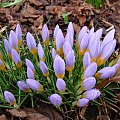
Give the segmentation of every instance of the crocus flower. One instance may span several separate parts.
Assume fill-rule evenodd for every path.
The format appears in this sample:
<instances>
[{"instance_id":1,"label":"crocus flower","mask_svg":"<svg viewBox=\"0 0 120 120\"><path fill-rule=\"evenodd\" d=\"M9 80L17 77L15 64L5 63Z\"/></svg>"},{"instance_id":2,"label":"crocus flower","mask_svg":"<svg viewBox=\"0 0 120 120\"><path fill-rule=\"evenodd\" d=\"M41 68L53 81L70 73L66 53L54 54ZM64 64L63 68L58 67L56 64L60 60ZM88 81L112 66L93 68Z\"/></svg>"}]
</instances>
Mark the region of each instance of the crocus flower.
<instances>
[{"instance_id":1,"label":"crocus flower","mask_svg":"<svg viewBox=\"0 0 120 120\"><path fill-rule=\"evenodd\" d=\"M113 77L115 75L116 71L115 67L106 67L97 72L95 76L98 78L103 79L105 79Z\"/></svg>"},{"instance_id":2,"label":"crocus flower","mask_svg":"<svg viewBox=\"0 0 120 120\"><path fill-rule=\"evenodd\" d=\"M64 37L62 32L60 28L56 36L56 46L57 52L58 54L62 54L63 52L63 48L62 50L64 42Z\"/></svg>"},{"instance_id":3,"label":"crocus flower","mask_svg":"<svg viewBox=\"0 0 120 120\"><path fill-rule=\"evenodd\" d=\"M74 51L72 50L70 51L69 51L66 57L66 70L68 71L72 71L74 68L75 58Z\"/></svg>"},{"instance_id":4,"label":"crocus flower","mask_svg":"<svg viewBox=\"0 0 120 120\"><path fill-rule=\"evenodd\" d=\"M62 104L62 99L60 95L56 94L52 94L49 98L50 102L57 107L60 106L61 102Z\"/></svg>"},{"instance_id":5,"label":"crocus flower","mask_svg":"<svg viewBox=\"0 0 120 120\"><path fill-rule=\"evenodd\" d=\"M82 98L78 100L77 104L80 108L81 107L87 106L87 105L89 101L89 100L85 98Z\"/></svg>"},{"instance_id":6,"label":"crocus flower","mask_svg":"<svg viewBox=\"0 0 120 120\"><path fill-rule=\"evenodd\" d=\"M85 70L91 62L91 58L89 52L85 52L84 56L83 57L83 66Z\"/></svg>"},{"instance_id":7,"label":"crocus flower","mask_svg":"<svg viewBox=\"0 0 120 120\"><path fill-rule=\"evenodd\" d=\"M16 104L16 100L14 96L11 92L7 91L4 91L4 96L6 101L12 105L15 105Z\"/></svg>"},{"instance_id":8,"label":"crocus flower","mask_svg":"<svg viewBox=\"0 0 120 120\"><path fill-rule=\"evenodd\" d=\"M114 39L115 29L112 29L112 30L108 32L106 36L105 36L101 45L101 51L105 46L105 45Z\"/></svg>"},{"instance_id":9,"label":"crocus flower","mask_svg":"<svg viewBox=\"0 0 120 120\"><path fill-rule=\"evenodd\" d=\"M72 45L70 46L73 46L74 38L73 34L70 32L68 32L65 37L65 41L70 41L68 42Z\"/></svg>"},{"instance_id":10,"label":"crocus flower","mask_svg":"<svg viewBox=\"0 0 120 120\"><path fill-rule=\"evenodd\" d=\"M16 35L14 31L12 30L11 29L9 36L9 42L13 49L14 48L16 50L18 50L18 40Z\"/></svg>"},{"instance_id":11,"label":"crocus flower","mask_svg":"<svg viewBox=\"0 0 120 120\"><path fill-rule=\"evenodd\" d=\"M57 88L60 92L64 92L66 88L66 84L64 80L59 78L58 78L56 82L56 86Z\"/></svg>"},{"instance_id":12,"label":"crocus flower","mask_svg":"<svg viewBox=\"0 0 120 120\"><path fill-rule=\"evenodd\" d=\"M22 62L19 55L15 49L12 49L12 59L18 68L22 67Z\"/></svg>"},{"instance_id":13,"label":"crocus flower","mask_svg":"<svg viewBox=\"0 0 120 120\"><path fill-rule=\"evenodd\" d=\"M101 52L101 53L98 58L97 63L99 65L104 64L106 61L111 55L115 49L116 45L116 40L113 40L111 41L105 45Z\"/></svg>"},{"instance_id":14,"label":"crocus flower","mask_svg":"<svg viewBox=\"0 0 120 120\"><path fill-rule=\"evenodd\" d=\"M26 82L29 87L33 90L39 92L43 91L43 87L39 82L34 79L26 79Z\"/></svg>"},{"instance_id":15,"label":"crocus flower","mask_svg":"<svg viewBox=\"0 0 120 120\"><path fill-rule=\"evenodd\" d=\"M96 79L93 77L88 77L90 78L86 78L82 83L82 87L86 90L89 90L93 88L94 87L96 83Z\"/></svg>"},{"instance_id":16,"label":"crocus flower","mask_svg":"<svg viewBox=\"0 0 120 120\"><path fill-rule=\"evenodd\" d=\"M6 39L4 39L4 46L7 53L10 58L11 58L11 54L12 48L8 40Z\"/></svg>"},{"instance_id":17,"label":"crocus flower","mask_svg":"<svg viewBox=\"0 0 120 120\"><path fill-rule=\"evenodd\" d=\"M34 38L30 32L28 32L26 36L26 39L28 47L31 53L31 54L36 55L37 53L36 43Z\"/></svg>"},{"instance_id":18,"label":"crocus flower","mask_svg":"<svg viewBox=\"0 0 120 120\"><path fill-rule=\"evenodd\" d=\"M45 77L48 77L49 73L47 65L42 61L40 61L40 68L42 72Z\"/></svg>"},{"instance_id":19,"label":"crocus flower","mask_svg":"<svg viewBox=\"0 0 120 120\"><path fill-rule=\"evenodd\" d=\"M44 55L44 51L40 43L38 45L38 53L40 60L45 61Z\"/></svg>"},{"instance_id":20,"label":"crocus flower","mask_svg":"<svg viewBox=\"0 0 120 120\"><path fill-rule=\"evenodd\" d=\"M49 43L49 32L48 28L46 24L45 23L42 29L42 37L43 41L45 44L46 45L50 44Z\"/></svg>"},{"instance_id":21,"label":"crocus flower","mask_svg":"<svg viewBox=\"0 0 120 120\"><path fill-rule=\"evenodd\" d=\"M93 27L88 31L89 37L90 38L94 32L94 27Z\"/></svg>"},{"instance_id":22,"label":"crocus flower","mask_svg":"<svg viewBox=\"0 0 120 120\"><path fill-rule=\"evenodd\" d=\"M90 63L88 67L86 69L84 73L84 77L85 79L89 77L91 77L96 73L97 69L97 64L95 62L91 62L93 63Z\"/></svg>"},{"instance_id":23,"label":"crocus flower","mask_svg":"<svg viewBox=\"0 0 120 120\"><path fill-rule=\"evenodd\" d=\"M65 73L65 63L63 59L58 55L57 54L54 60L53 66L55 73L55 74L57 77L58 78L63 78Z\"/></svg>"},{"instance_id":24,"label":"crocus flower","mask_svg":"<svg viewBox=\"0 0 120 120\"><path fill-rule=\"evenodd\" d=\"M0 70L5 70L6 68L2 60L0 58Z\"/></svg>"},{"instance_id":25,"label":"crocus flower","mask_svg":"<svg viewBox=\"0 0 120 120\"><path fill-rule=\"evenodd\" d=\"M88 29L87 26L86 26L82 27L82 28L79 33L78 38L79 43L80 43L84 36L87 32Z\"/></svg>"},{"instance_id":26,"label":"crocus flower","mask_svg":"<svg viewBox=\"0 0 120 120\"><path fill-rule=\"evenodd\" d=\"M30 79L34 79L34 74L33 70L28 67L27 68L27 78Z\"/></svg>"},{"instance_id":27,"label":"crocus flower","mask_svg":"<svg viewBox=\"0 0 120 120\"><path fill-rule=\"evenodd\" d=\"M20 47L22 39L22 32L21 28L19 24L17 24L15 34L16 32L16 35L18 39L18 47Z\"/></svg>"},{"instance_id":28,"label":"crocus flower","mask_svg":"<svg viewBox=\"0 0 120 120\"><path fill-rule=\"evenodd\" d=\"M103 29L102 28L98 29L95 33L97 38L100 39L102 35Z\"/></svg>"},{"instance_id":29,"label":"crocus flower","mask_svg":"<svg viewBox=\"0 0 120 120\"><path fill-rule=\"evenodd\" d=\"M54 35L53 33L54 41L56 41L56 36L59 30L60 29L58 24L57 24L54 30Z\"/></svg>"},{"instance_id":30,"label":"crocus flower","mask_svg":"<svg viewBox=\"0 0 120 120\"><path fill-rule=\"evenodd\" d=\"M72 22L69 22L68 28L67 29L67 33L72 33L73 37L74 35L74 28Z\"/></svg>"},{"instance_id":31,"label":"crocus flower","mask_svg":"<svg viewBox=\"0 0 120 120\"><path fill-rule=\"evenodd\" d=\"M101 92L97 89L93 89L89 90L84 93L84 97L90 100L94 100L95 99L101 95Z\"/></svg>"},{"instance_id":32,"label":"crocus flower","mask_svg":"<svg viewBox=\"0 0 120 120\"><path fill-rule=\"evenodd\" d=\"M28 59L26 59L26 66L30 68L34 73L35 71L35 69L33 63Z\"/></svg>"},{"instance_id":33,"label":"crocus flower","mask_svg":"<svg viewBox=\"0 0 120 120\"><path fill-rule=\"evenodd\" d=\"M27 84L26 83L22 81L18 81L17 84L20 90L24 91L25 92L30 92L31 91Z\"/></svg>"},{"instance_id":34,"label":"crocus flower","mask_svg":"<svg viewBox=\"0 0 120 120\"><path fill-rule=\"evenodd\" d=\"M68 52L72 50L71 43L70 45L69 41L65 41L63 47L63 51L65 59L66 57L68 53Z\"/></svg>"},{"instance_id":35,"label":"crocus flower","mask_svg":"<svg viewBox=\"0 0 120 120\"><path fill-rule=\"evenodd\" d=\"M55 59L56 54L57 54L55 49L53 47L52 50L52 58Z\"/></svg>"}]
</instances>

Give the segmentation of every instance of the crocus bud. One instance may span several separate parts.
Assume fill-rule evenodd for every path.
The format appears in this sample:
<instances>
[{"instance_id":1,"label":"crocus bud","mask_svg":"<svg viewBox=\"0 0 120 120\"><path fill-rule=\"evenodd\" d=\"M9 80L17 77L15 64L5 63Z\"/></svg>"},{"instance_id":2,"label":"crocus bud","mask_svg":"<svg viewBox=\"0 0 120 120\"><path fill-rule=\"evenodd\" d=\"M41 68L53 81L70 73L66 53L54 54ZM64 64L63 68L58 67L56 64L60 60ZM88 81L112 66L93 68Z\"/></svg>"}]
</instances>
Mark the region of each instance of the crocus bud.
<instances>
[{"instance_id":1,"label":"crocus bud","mask_svg":"<svg viewBox=\"0 0 120 120\"><path fill-rule=\"evenodd\" d=\"M11 29L9 36L9 42L13 49L14 48L16 50L18 50L18 40L16 35L14 31L12 30Z\"/></svg>"},{"instance_id":2,"label":"crocus bud","mask_svg":"<svg viewBox=\"0 0 120 120\"><path fill-rule=\"evenodd\" d=\"M94 87L96 83L96 79L94 77L90 77L88 78L87 78L83 81L82 86L85 90L89 90L93 88Z\"/></svg>"},{"instance_id":3,"label":"crocus bud","mask_svg":"<svg viewBox=\"0 0 120 120\"><path fill-rule=\"evenodd\" d=\"M84 93L84 97L90 100L94 100L95 99L101 95L101 92L97 89L93 89L89 90Z\"/></svg>"},{"instance_id":4,"label":"crocus bud","mask_svg":"<svg viewBox=\"0 0 120 120\"><path fill-rule=\"evenodd\" d=\"M4 46L7 53L10 58L11 58L11 54L12 48L8 40L6 39L4 39Z\"/></svg>"},{"instance_id":5,"label":"crocus bud","mask_svg":"<svg viewBox=\"0 0 120 120\"><path fill-rule=\"evenodd\" d=\"M66 57L66 70L68 71L72 71L74 68L75 58L74 51L72 50L70 51L69 52Z\"/></svg>"},{"instance_id":6,"label":"crocus bud","mask_svg":"<svg viewBox=\"0 0 120 120\"><path fill-rule=\"evenodd\" d=\"M33 90L39 92L43 91L43 86L37 81L33 79L26 79L26 82L29 87Z\"/></svg>"},{"instance_id":7,"label":"crocus bud","mask_svg":"<svg viewBox=\"0 0 120 120\"><path fill-rule=\"evenodd\" d=\"M60 106L61 102L62 104L62 99L60 95L56 94L52 94L49 98L50 102L57 107Z\"/></svg>"},{"instance_id":8,"label":"crocus bud","mask_svg":"<svg viewBox=\"0 0 120 120\"><path fill-rule=\"evenodd\" d=\"M52 50L52 58L55 59L56 54L57 54L55 49L53 47Z\"/></svg>"},{"instance_id":9,"label":"crocus bud","mask_svg":"<svg viewBox=\"0 0 120 120\"><path fill-rule=\"evenodd\" d=\"M56 46L57 52L58 54L62 54L63 52L63 48L62 50L64 42L64 37L62 32L60 28L56 36Z\"/></svg>"},{"instance_id":10,"label":"crocus bud","mask_svg":"<svg viewBox=\"0 0 120 120\"><path fill-rule=\"evenodd\" d=\"M15 105L16 104L16 100L14 96L11 92L7 91L4 91L4 96L6 101L12 105Z\"/></svg>"},{"instance_id":11,"label":"crocus bud","mask_svg":"<svg viewBox=\"0 0 120 120\"><path fill-rule=\"evenodd\" d=\"M21 68L22 66L22 62L19 55L15 49L12 49L12 59L18 68Z\"/></svg>"},{"instance_id":12,"label":"crocus bud","mask_svg":"<svg viewBox=\"0 0 120 120\"><path fill-rule=\"evenodd\" d=\"M17 84L20 90L24 91L25 92L30 92L31 91L27 84L26 83L22 81L18 81Z\"/></svg>"},{"instance_id":13,"label":"crocus bud","mask_svg":"<svg viewBox=\"0 0 120 120\"><path fill-rule=\"evenodd\" d=\"M45 77L48 77L49 73L48 68L44 62L42 61L40 61L40 68L42 72Z\"/></svg>"},{"instance_id":14,"label":"crocus bud","mask_svg":"<svg viewBox=\"0 0 120 120\"><path fill-rule=\"evenodd\" d=\"M71 23L70 21L67 29L67 33L72 33L73 36L74 34L74 30L72 22Z\"/></svg>"},{"instance_id":15,"label":"crocus bud","mask_svg":"<svg viewBox=\"0 0 120 120\"><path fill-rule=\"evenodd\" d=\"M80 98L82 99L79 99L77 104L80 108L81 107L87 106L87 105L89 101L89 100L85 98Z\"/></svg>"},{"instance_id":16,"label":"crocus bud","mask_svg":"<svg viewBox=\"0 0 120 120\"><path fill-rule=\"evenodd\" d=\"M88 31L89 37L89 39L92 35L93 33L94 35L94 27L93 27Z\"/></svg>"},{"instance_id":17,"label":"crocus bud","mask_svg":"<svg viewBox=\"0 0 120 120\"><path fill-rule=\"evenodd\" d=\"M56 86L57 88L60 92L64 92L66 88L66 84L64 80L59 78L58 78L56 82Z\"/></svg>"},{"instance_id":18,"label":"crocus bud","mask_svg":"<svg viewBox=\"0 0 120 120\"><path fill-rule=\"evenodd\" d=\"M31 54L36 55L37 53L36 43L34 38L30 32L28 32L26 36L26 39L28 47L31 53Z\"/></svg>"},{"instance_id":19,"label":"crocus bud","mask_svg":"<svg viewBox=\"0 0 120 120\"><path fill-rule=\"evenodd\" d=\"M95 76L98 78L103 79L105 79L113 77L115 75L116 71L115 67L106 67L97 72Z\"/></svg>"},{"instance_id":20,"label":"crocus bud","mask_svg":"<svg viewBox=\"0 0 120 120\"><path fill-rule=\"evenodd\" d=\"M106 61L111 55L115 49L116 45L116 40L113 40L111 41L104 46L104 48L103 48L101 53L99 57L98 56L97 64L100 65L105 63Z\"/></svg>"},{"instance_id":21,"label":"crocus bud","mask_svg":"<svg viewBox=\"0 0 120 120\"><path fill-rule=\"evenodd\" d=\"M19 24L17 24L15 34L16 32L16 34L18 41L18 47L20 47L22 39L22 32L21 28Z\"/></svg>"},{"instance_id":22,"label":"crocus bud","mask_svg":"<svg viewBox=\"0 0 120 120\"><path fill-rule=\"evenodd\" d=\"M70 32L68 32L65 37L65 41L69 41L70 45L73 46L74 38L73 34Z\"/></svg>"},{"instance_id":23,"label":"crocus bud","mask_svg":"<svg viewBox=\"0 0 120 120\"><path fill-rule=\"evenodd\" d=\"M32 70L32 68L31 70L28 66L27 69L27 78L30 79L34 79L34 72Z\"/></svg>"},{"instance_id":24,"label":"crocus bud","mask_svg":"<svg viewBox=\"0 0 120 120\"><path fill-rule=\"evenodd\" d=\"M65 41L63 47L63 52L65 57L66 59L66 57L68 53L68 52L72 50L71 43L70 45L69 41Z\"/></svg>"},{"instance_id":25,"label":"crocus bud","mask_svg":"<svg viewBox=\"0 0 120 120\"><path fill-rule=\"evenodd\" d=\"M87 26L86 26L82 27L82 28L79 33L78 38L79 43L80 43L84 36L87 32L88 29Z\"/></svg>"},{"instance_id":26,"label":"crocus bud","mask_svg":"<svg viewBox=\"0 0 120 120\"><path fill-rule=\"evenodd\" d=\"M5 70L6 68L2 60L0 58L0 70Z\"/></svg>"},{"instance_id":27,"label":"crocus bud","mask_svg":"<svg viewBox=\"0 0 120 120\"><path fill-rule=\"evenodd\" d=\"M102 28L98 29L95 33L97 38L100 39L102 35L103 29Z\"/></svg>"},{"instance_id":28,"label":"crocus bud","mask_svg":"<svg viewBox=\"0 0 120 120\"><path fill-rule=\"evenodd\" d=\"M34 73L35 71L35 69L33 64L30 60L26 59L26 66L30 68Z\"/></svg>"},{"instance_id":29,"label":"crocus bud","mask_svg":"<svg viewBox=\"0 0 120 120\"><path fill-rule=\"evenodd\" d=\"M90 63L88 67L86 69L84 73L84 77L85 79L89 77L91 77L96 73L97 69L97 64L95 62L91 62L93 63Z\"/></svg>"},{"instance_id":30,"label":"crocus bud","mask_svg":"<svg viewBox=\"0 0 120 120\"><path fill-rule=\"evenodd\" d=\"M57 77L58 78L63 78L65 73L65 63L63 59L58 55L57 54L54 60L53 66L55 73L55 74Z\"/></svg>"},{"instance_id":31,"label":"crocus bud","mask_svg":"<svg viewBox=\"0 0 120 120\"><path fill-rule=\"evenodd\" d=\"M45 23L42 29L42 38L45 45L48 45L49 43L49 32L48 28L46 24Z\"/></svg>"},{"instance_id":32,"label":"crocus bud","mask_svg":"<svg viewBox=\"0 0 120 120\"><path fill-rule=\"evenodd\" d=\"M38 45L38 53L40 60L45 61L44 55L44 51L40 43Z\"/></svg>"},{"instance_id":33,"label":"crocus bud","mask_svg":"<svg viewBox=\"0 0 120 120\"><path fill-rule=\"evenodd\" d=\"M59 30L60 29L58 24L57 24L54 30L54 36L53 34L54 40L55 42L56 40L56 36Z\"/></svg>"},{"instance_id":34,"label":"crocus bud","mask_svg":"<svg viewBox=\"0 0 120 120\"><path fill-rule=\"evenodd\" d=\"M106 36L105 36L101 45L101 52L102 50L105 46L105 45L114 39L115 29L112 29L112 30L108 32Z\"/></svg>"},{"instance_id":35,"label":"crocus bud","mask_svg":"<svg viewBox=\"0 0 120 120\"><path fill-rule=\"evenodd\" d=\"M83 66L85 70L89 65L91 62L91 58L89 52L85 52L83 59Z\"/></svg>"}]
</instances>

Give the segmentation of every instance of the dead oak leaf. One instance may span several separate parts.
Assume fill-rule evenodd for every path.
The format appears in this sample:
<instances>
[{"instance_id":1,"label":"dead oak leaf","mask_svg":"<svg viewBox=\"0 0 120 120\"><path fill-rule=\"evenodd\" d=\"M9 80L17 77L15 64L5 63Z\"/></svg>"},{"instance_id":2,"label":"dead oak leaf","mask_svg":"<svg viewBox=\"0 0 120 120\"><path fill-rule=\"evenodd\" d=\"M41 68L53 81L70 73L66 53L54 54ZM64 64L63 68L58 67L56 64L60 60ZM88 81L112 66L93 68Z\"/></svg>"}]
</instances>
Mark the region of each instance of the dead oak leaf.
<instances>
[{"instance_id":1,"label":"dead oak leaf","mask_svg":"<svg viewBox=\"0 0 120 120\"><path fill-rule=\"evenodd\" d=\"M7 118L4 114L0 116L0 120L7 120Z\"/></svg>"}]
</instances>

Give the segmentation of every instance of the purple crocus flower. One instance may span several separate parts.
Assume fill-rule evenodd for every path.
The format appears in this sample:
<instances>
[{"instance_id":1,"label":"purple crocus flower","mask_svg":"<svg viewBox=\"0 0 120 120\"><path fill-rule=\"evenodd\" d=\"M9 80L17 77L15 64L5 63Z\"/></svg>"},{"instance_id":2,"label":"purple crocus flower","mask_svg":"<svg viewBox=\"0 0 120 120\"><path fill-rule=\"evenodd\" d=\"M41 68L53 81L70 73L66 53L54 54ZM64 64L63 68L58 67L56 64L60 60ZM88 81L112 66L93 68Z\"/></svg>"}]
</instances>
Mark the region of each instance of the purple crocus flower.
<instances>
[{"instance_id":1,"label":"purple crocus flower","mask_svg":"<svg viewBox=\"0 0 120 120\"><path fill-rule=\"evenodd\" d=\"M61 54L63 53L63 50L62 50L64 42L64 37L61 29L60 28L56 36L56 48L58 53Z\"/></svg>"},{"instance_id":2,"label":"purple crocus flower","mask_svg":"<svg viewBox=\"0 0 120 120\"><path fill-rule=\"evenodd\" d=\"M33 70L28 67L27 68L27 78L30 79L34 79L34 74Z\"/></svg>"},{"instance_id":3,"label":"purple crocus flower","mask_svg":"<svg viewBox=\"0 0 120 120\"><path fill-rule=\"evenodd\" d=\"M102 69L96 73L96 77L97 77L101 79L105 79L113 77L115 75L116 71L115 67L106 67Z\"/></svg>"},{"instance_id":4,"label":"purple crocus flower","mask_svg":"<svg viewBox=\"0 0 120 120\"><path fill-rule=\"evenodd\" d=\"M40 68L42 72L45 77L48 77L49 73L47 65L42 61L40 61Z\"/></svg>"},{"instance_id":5,"label":"purple crocus flower","mask_svg":"<svg viewBox=\"0 0 120 120\"><path fill-rule=\"evenodd\" d=\"M89 65L91 62L91 58L89 52L85 52L84 56L83 57L83 66L85 70Z\"/></svg>"},{"instance_id":6,"label":"purple crocus flower","mask_svg":"<svg viewBox=\"0 0 120 120\"><path fill-rule=\"evenodd\" d=\"M96 83L96 79L93 77L88 77L90 78L86 78L82 83L82 87L86 90L89 90L93 88L94 87Z\"/></svg>"},{"instance_id":7,"label":"purple crocus flower","mask_svg":"<svg viewBox=\"0 0 120 120\"><path fill-rule=\"evenodd\" d=\"M82 99L79 99L77 104L80 108L81 107L87 106L87 105L89 101L89 100L85 98L80 98Z\"/></svg>"},{"instance_id":8,"label":"purple crocus flower","mask_svg":"<svg viewBox=\"0 0 120 120\"><path fill-rule=\"evenodd\" d=\"M84 77L85 79L89 77L91 77L96 73L97 69L97 64L95 62L91 62L93 63L90 63L88 67L86 69L84 73Z\"/></svg>"},{"instance_id":9,"label":"purple crocus flower","mask_svg":"<svg viewBox=\"0 0 120 120\"><path fill-rule=\"evenodd\" d=\"M106 61L111 55L115 49L116 45L116 40L113 40L111 41L105 45L101 52L102 53L98 56L100 56L97 61L98 65L104 64Z\"/></svg>"},{"instance_id":10,"label":"purple crocus flower","mask_svg":"<svg viewBox=\"0 0 120 120\"><path fill-rule=\"evenodd\" d=\"M73 37L74 35L74 28L72 22L69 22L68 28L67 29L67 33L72 33Z\"/></svg>"},{"instance_id":11,"label":"purple crocus flower","mask_svg":"<svg viewBox=\"0 0 120 120\"><path fill-rule=\"evenodd\" d=\"M66 70L68 71L72 71L74 68L75 58L74 51L72 50L70 51L69 51L66 57Z\"/></svg>"},{"instance_id":12,"label":"purple crocus flower","mask_svg":"<svg viewBox=\"0 0 120 120\"><path fill-rule=\"evenodd\" d=\"M57 54L55 49L53 47L52 50L52 58L55 59L56 54Z\"/></svg>"},{"instance_id":13,"label":"purple crocus flower","mask_svg":"<svg viewBox=\"0 0 120 120\"><path fill-rule=\"evenodd\" d=\"M15 49L12 49L12 59L18 68L21 68L22 66L22 62L19 55Z\"/></svg>"},{"instance_id":14,"label":"purple crocus flower","mask_svg":"<svg viewBox=\"0 0 120 120\"><path fill-rule=\"evenodd\" d=\"M49 98L50 102L57 107L61 105L62 101L62 99L60 95L56 94L52 94Z\"/></svg>"},{"instance_id":15,"label":"purple crocus flower","mask_svg":"<svg viewBox=\"0 0 120 120\"><path fill-rule=\"evenodd\" d=\"M4 96L6 101L12 105L15 105L16 104L16 100L14 96L11 92L7 91L4 91Z\"/></svg>"},{"instance_id":16,"label":"purple crocus flower","mask_svg":"<svg viewBox=\"0 0 120 120\"><path fill-rule=\"evenodd\" d=\"M73 46L74 38L73 34L70 32L68 32L65 37L65 41L69 41L70 45Z\"/></svg>"},{"instance_id":17,"label":"purple crocus flower","mask_svg":"<svg viewBox=\"0 0 120 120\"><path fill-rule=\"evenodd\" d=\"M84 93L84 97L90 100L94 100L95 99L101 95L101 92L97 89L93 89L89 90Z\"/></svg>"},{"instance_id":18,"label":"purple crocus flower","mask_svg":"<svg viewBox=\"0 0 120 120\"><path fill-rule=\"evenodd\" d=\"M114 39L115 29L112 29L112 30L108 32L106 36L105 36L101 45L101 52L102 50L105 46L105 45Z\"/></svg>"},{"instance_id":19,"label":"purple crocus flower","mask_svg":"<svg viewBox=\"0 0 120 120\"><path fill-rule=\"evenodd\" d=\"M18 50L18 40L16 35L14 31L12 30L11 29L9 36L9 42L13 49L14 48L16 50Z\"/></svg>"},{"instance_id":20,"label":"purple crocus flower","mask_svg":"<svg viewBox=\"0 0 120 120\"><path fill-rule=\"evenodd\" d=\"M22 39L22 32L21 28L19 24L17 24L15 34L16 32L16 35L18 39L18 47L20 47Z\"/></svg>"},{"instance_id":21,"label":"purple crocus flower","mask_svg":"<svg viewBox=\"0 0 120 120\"><path fill-rule=\"evenodd\" d=\"M28 47L31 53L31 54L36 55L37 53L36 43L34 38L30 32L28 32L26 36L26 39Z\"/></svg>"},{"instance_id":22,"label":"purple crocus flower","mask_svg":"<svg viewBox=\"0 0 120 120\"><path fill-rule=\"evenodd\" d=\"M60 29L58 24L57 24L54 30L54 36L53 34L54 40L55 42L56 40L56 36L59 30Z\"/></svg>"},{"instance_id":23,"label":"purple crocus flower","mask_svg":"<svg viewBox=\"0 0 120 120\"><path fill-rule=\"evenodd\" d=\"M34 73L35 71L35 69L33 63L28 59L26 59L26 66L30 68Z\"/></svg>"},{"instance_id":24,"label":"purple crocus flower","mask_svg":"<svg viewBox=\"0 0 120 120\"><path fill-rule=\"evenodd\" d=\"M12 48L8 40L6 39L4 39L4 46L7 53L10 58L11 58L11 54Z\"/></svg>"},{"instance_id":25,"label":"purple crocus flower","mask_svg":"<svg viewBox=\"0 0 120 120\"><path fill-rule=\"evenodd\" d=\"M103 29L102 28L98 29L95 33L97 38L100 39L102 35Z\"/></svg>"},{"instance_id":26,"label":"purple crocus flower","mask_svg":"<svg viewBox=\"0 0 120 120\"><path fill-rule=\"evenodd\" d=\"M43 91L43 87L39 82L34 79L26 79L26 82L29 87L33 90L38 92L42 92Z\"/></svg>"},{"instance_id":27,"label":"purple crocus flower","mask_svg":"<svg viewBox=\"0 0 120 120\"><path fill-rule=\"evenodd\" d=\"M68 53L68 52L72 50L71 43L70 45L69 41L65 41L63 47L63 52L65 57L66 59L66 57Z\"/></svg>"},{"instance_id":28,"label":"purple crocus flower","mask_svg":"<svg viewBox=\"0 0 120 120\"><path fill-rule=\"evenodd\" d=\"M22 81L18 81L17 84L20 90L24 91L25 92L30 92L31 91L27 84L26 83Z\"/></svg>"},{"instance_id":29,"label":"purple crocus flower","mask_svg":"<svg viewBox=\"0 0 120 120\"><path fill-rule=\"evenodd\" d=\"M58 78L63 78L65 73L65 63L63 59L58 55L57 54L54 60L53 66L55 73L55 74L57 77Z\"/></svg>"},{"instance_id":30,"label":"purple crocus flower","mask_svg":"<svg viewBox=\"0 0 120 120\"><path fill-rule=\"evenodd\" d=\"M40 60L45 61L44 55L44 51L40 43L38 45L38 53Z\"/></svg>"},{"instance_id":31,"label":"purple crocus flower","mask_svg":"<svg viewBox=\"0 0 120 120\"><path fill-rule=\"evenodd\" d=\"M49 32L48 28L46 24L44 24L42 30L42 37L43 41L45 44L46 45L50 44L49 43Z\"/></svg>"},{"instance_id":32,"label":"purple crocus flower","mask_svg":"<svg viewBox=\"0 0 120 120\"><path fill-rule=\"evenodd\" d=\"M87 32L88 29L87 26L86 26L82 27L82 28L79 33L78 38L79 43L80 43L84 36Z\"/></svg>"},{"instance_id":33,"label":"purple crocus flower","mask_svg":"<svg viewBox=\"0 0 120 120\"><path fill-rule=\"evenodd\" d=\"M88 31L89 37L90 39L91 36L94 32L94 27L93 27Z\"/></svg>"},{"instance_id":34,"label":"purple crocus flower","mask_svg":"<svg viewBox=\"0 0 120 120\"><path fill-rule=\"evenodd\" d=\"M64 92L66 88L66 84L64 80L59 78L58 78L56 82L56 86L57 88L60 92Z\"/></svg>"},{"instance_id":35,"label":"purple crocus flower","mask_svg":"<svg viewBox=\"0 0 120 120\"><path fill-rule=\"evenodd\" d=\"M0 70L5 70L6 68L2 60L0 58Z\"/></svg>"}]
</instances>

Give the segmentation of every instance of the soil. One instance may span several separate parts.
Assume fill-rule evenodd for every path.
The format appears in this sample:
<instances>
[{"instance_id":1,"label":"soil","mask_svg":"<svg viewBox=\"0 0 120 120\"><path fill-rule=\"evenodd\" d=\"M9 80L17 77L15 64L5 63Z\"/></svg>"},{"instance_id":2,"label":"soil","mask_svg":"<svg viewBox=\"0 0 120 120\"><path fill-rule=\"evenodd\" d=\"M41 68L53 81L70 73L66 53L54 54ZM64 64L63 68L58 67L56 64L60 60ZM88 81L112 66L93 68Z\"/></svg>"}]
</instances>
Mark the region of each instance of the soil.
<instances>
[{"instance_id":1,"label":"soil","mask_svg":"<svg viewBox=\"0 0 120 120\"><path fill-rule=\"evenodd\" d=\"M32 32L33 34L36 33L39 35L41 34L41 30L44 23L48 23L47 24L49 28L51 36L52 32L56 24L59 24L61 29L63 29L65 33L66 32L67 24L65 24L64 19L62 16L67 13L68 21L66 22L72 21L75 29L75 32L78 33L81 27L85 25L86 25L90 28L94 26L96 30L101 27L104 29L103 34L106 35L107 31L108 31L114 27L115 27L116 31L117 46L115 54L118 55L120 46L120 0L108 0L110 1L106 3L98 10L96 9L92 6L86 3L82 0L23 0L23 2L14 6L13 6L6 8L0 8L0 34L4 35L7 31L11 29L15 29L16 24L19 23L21 26L24 33L28 31ZM110 105L110 103L103 103L102 106L98 107L93 105L89 105L88 107L84 108L79 108L74 112L70 112L66 111L65 116L57 111L54 107L47 105L42 105L45 107L41 107L34 109L30 108L26 108L19 110L12 109L14 110L1 111L1 113L0 120L14 120L48 120L72 120L72 117L75 116L73 120L80 120L78 119L87 120L120 120L120 108L119 110L120 102L120 94L118 94L117 98L119 101L117 105L115 106ZM111 106L112 106L115 110L111 109ZM0 2L5 2L5 0L4 1L0 0ZM43 104L42 102L39 104Z\"/></svg>"}]
</instances>

